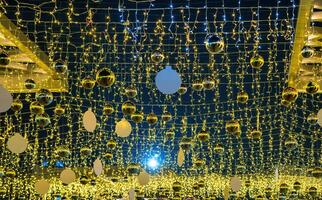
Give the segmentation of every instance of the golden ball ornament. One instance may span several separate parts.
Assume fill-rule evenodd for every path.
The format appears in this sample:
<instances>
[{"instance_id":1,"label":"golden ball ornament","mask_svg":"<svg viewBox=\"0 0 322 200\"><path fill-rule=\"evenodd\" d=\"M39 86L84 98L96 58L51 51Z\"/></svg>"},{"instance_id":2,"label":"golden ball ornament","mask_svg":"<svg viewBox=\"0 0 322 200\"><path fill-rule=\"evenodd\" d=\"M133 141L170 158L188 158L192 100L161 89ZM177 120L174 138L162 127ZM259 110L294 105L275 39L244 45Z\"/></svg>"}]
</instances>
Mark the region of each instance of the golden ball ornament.
<instances>
[{"instance_id":1,"label":"golden ball ornament","mask_svg":"<svg viewBox=\"0 0 322 200\"><path fill-rule=\"evenodd\" d=\"M195 91L201 91L202 90L204 86L203 85L203 81L198 79L196 80L192 83L192 89Z\"/></svg>"},{"instance_id":2,"label":"golden ball ornament","mask_svg":"<svg viewBox=\"0 0 322 200\"><path fill-rule=\"evenodd\" d=\"M249 96L247 92L243 91L242 91L238 93L237 96L237 102L239 103L243 103L244 104L245 102L246 104L249 98Z\"/></svg>"},{"instance_id":3,"label":"golden ball ornament","mask_svg":"<svg viewBox=\"0 0 322 200\"><path fill-rule=\"evenodd\" d=\"M316 187L313 186L309 188L308 193L312 198L316 198L318 193L318 192Z\"/></svg>"},{"instance_id":4,"label":"golden ball ornament","mask_svg":"<svg viewBox=\"0 0 322 200\"><path fill-rule=\"evenodd\" d=\"M217 143L214 147L214 153L217 154L222 154L224 151L223 145L221 143Z\"/></svg>"},{"instance_id":5,"label":"golden ball ornament","mask_svg":"<svg viewBox=\"0 0 322 200\"><path fill-rule=\"evenodd\" d=\"M206 130L202 130L198 132L197 136L200 141L204 142L208 141L210 137L209 132L205 131Z\"/></svg>"},{"instance_id":6,"label":"golden ball ornament","mask_svg":"<svg viewBox=\"0 0 322 200\"><path fill-rule=\"evenodd\" d=\"M210 54L214 54L219 53L224 50L224 45L225 47L224 41L222 37L216 34L211 34L207 36L204 42L207 50Z\"/></svg>"},{"instance_id":7,"label":"golden ball ornament","mask_svg":"<svg viewBox=\"0 0 322 200\"><path fill-rule=\"evenodd\" d=\"M11 109L16 112L20 111L23 107L23 103L20 101L22 100L16 99L12 102Z\"/></svg>"},{"instance_id":8,"label":"golden ball ornament","mask_svg":"<svg viewBox=\"0 0 322 200\"><path fill-rule=\"evenodd\" d=\"M214 88L216 84L216 82L213 78L209 77L203 80L203 88L206 90L210 90L214 89Z\"/></svg>"},{"instance_id":9,"label":"golden ball ornament","mask_svg":"<svg viewBox=\"0 0 322 200\"><path fill-rule=\"evenodd\" d=\"M163 61L165 57L163 53L159 50L155 50L151 55L151 58L152 62L157 63L157 64L163 62Z\"/></svg>"},{"instance_id":10,"label":"golden ball ornament","mask_svg":"<svg viewBox=\"0 0 322 200\"><path fill-rule=\"evenodd\" d=\"M173 191L177 192L181 190L182 188L182 184L179 182L177 181L173 183L172 186Z\"/></svg>"},{"instance_id":11,"label":"golden ball ornament","mask_svg":"<svg viewBox=\"0 0 322 200\"><path fill-rule=\"evenodd\" d=\"M313 177L320 178L322 177L322 168L320 167L314 167L311 173Z\"/></svg>"},{"instance_id":12,"label":"golden ball ornament","mask_svg":"<svg viewBox=\"0 0 322 200\"><path fill-rule=\"evenodd\" d=\"M295 182L294 182L293 186L294 190L298 191L299 190L301 189L301 183L297 181Z\"/></svg>"},{"instance_id":13,"label":"golden ball ornament","mask_svg":"<svg viewBox=\"0 0 322 200\"><path fill-rule=\"evenodd\" d=\"M117 142L115 140L111 139L107 142L107 146L109 149L113 149L116 148L117 144Z\"/></svg>"},{"instance_id":14,"label":"golden ball ornament","mask_svg":"<svg viewBox=\"0 0 322 200\"><path fill-rule=\"evenodd\" d=\"M250 135L251 139L258 141L261 140L262 136L262 131L261 131L256 128L255 128L251 130Z\"/></svg>"},{"instance_id":15,"label":"golden ball ornament","mask_svg":"<svg viewBox=\"0 0 322 200\"><path fill-rule=\"evenodd\" d=\"M40 115L36 115L35 120L36 124L41 128L45 128L47 126L51 123L50 116L49 118L48 114L44 113Z\"/></svg>"},{"instance_id":16,"label":"golden ball ornament","mask_svg":"<svg viewBox=\"0 0 322 200\"><path fill-rule=\"evenodd\" d=\"M313 57L313 56L315 52L315 51L312 47L306 46L302 48L301 52L301 56L304 58L309 58Z\"/></svg>"},{"instance_id":17,"label":"golden ball ornament","mask_svg":"<svg viewBox=\"0 0 322 200\"><path fill-rule=\"evenodd\" d=\"M112 105L110 104L105 104L103 108L103 113L106 115L112 115L110 114L114 113L114 109Z\"/></svg>"},{"instance_id":18,"label":"golden ball ornament","mask_svg":"<svg viewBox=\"0 0 322 200\"><path fill-rule=\"evenodd\" d=\"M180 87L179 88L177 92L178 92L178 94L182 95L186 93L187 91L187 87L182 86Z\"/></svg>"},{"instance_id":19,"label":"golden ball ornament","mask_svg":"<svg viewBox=\"0 0 322 200\"><path fill-rule=\"evenodd\" d=\"M165 132L165 136L167 140L171 140L174 139L175 135L175 132L171 130Z\"/></svg>"},{"instance_id":20,"label":"golden ball ornament","mask_svg":"<svg viewBox=\"0 0 322 200\"><path fill-rule=\"evenodd\" d=\"M66 72L67 70L67 64L65 62L61 61L57 61L54 66L54 70L58 73L62 74Z\"/></svg>"},{"instance_id":21,"label":"golden ball ornament","mask_svg":"<svg viewBox=\"0 0 322 200\"><path fill-rule=\"evenodd\" d=\"M266 197L270 197L271 197L271 196L273 193L273 189L269 187L265 188L265 193ZM268 198L268 199L269 199L270 198Z\"/></svg>"},{"instance_id":22,"label":"golden ball ornament","mask_svg":"<svg viewBox=\"0 0 322 200\"><path fill-rule=\"evenodd\" d=\"M84 78L83 78L81 82L81 86L86 89L89 90L94 88L96 83L96 82L92 77L88 76Z\"/></svg>"},{"instance_id":23,"label":"golden ball ornament","mask_svg":"<svg viewBox=\"0 0 322 200\"><path fill-rule=\"evenodd\" d=\"M127 101L123 103L122 106L122 110L123 114L127 115L131 115L136 112L136 107L134 103L130 101Z\"/></svg>"},{"instance_id":24,"label":"golden ball ornament","mask_svg":"<svg viewBox=\"0 0 322 200\"><path fill-rule=\"evenodd\" d=\"M15 171L12 169L7 169L5 172L5 176L9 178L12 178L16 176L16 171Z\"/></svg>"},{"instance_id":25,"label":"golden ball ornament","mask_svg":"<svg viewBox=\"0 0 322 200\"><path fill-rule=\"evenodd\" d=\"M140 172L141 171L140 166L138 163L130 163L127 168L129 175L138 175Z\"/></svg>"},{"instance_id":26,"label":"golden ball ornament","mask_svg":"<svg viewBox=\"0 0 322 200\"><path fill-rule=\"evenodd\" d=\"M122 120L116 123L115 129L115 133L120 137L125 138L123 137L127 137L131 134L132 130L132 127L130 123L131 122L128 122L124 117Z\"/></svg>"},{"instance_id":27,"label":"golden ball ornament","mask_svg":"<svg viewBox=\"0 0 322 200\"><path fill-rule=\"evenodd\" d=\"M55 110L54 108L54 113L59 116L63 115L65 112L65 108L64 107L60 105L56 105Z\"/></svg>"},{"instance_id":28,"label":"golden ball ornament","mask_svg":"<svg viewBox=\"0 0 322 200\"><path fill-rule=\"evenodd\" d=\"M280 187L279 190L280 188L280 193L284 195L286 195L289 189L289 187L286 183L282 183L281 185L280 183Z\"/></svg>"},{"instance_id":29,"label":"golden ball ornament","mask_svg":"<svg viewBox=\"0 0 322 200\"><path fill-rule=\"evenodd\" d=\"M61 146L62 147L58 147L55 152L58 157L61 158L67 158L71 153L71 152L68 148Z\"/></svg>"},{"instance_id":30,"label":"golden ball ornament","mask_svg":"<svg viewBox=\"0 0 322 200\"><path fill-rule=\"evenodd\" d=\"M148 114L146 118L147 123L151 125L156 124L158 122L158 118L156 114L152 112L153 113Z\"/></svg>"},{"instance_id":31,"label":"golden ball ornament","mask_svg":"<svg viewBox=\"0 0 322 200\"><path fill-rule=\"evenodd\" d=\"M264 60L263 57L259 55L256 55L252 57L250 61L251 66L256 69L260 69L264 64Z\"/></svg>"},{"instance_id":32,"label":"golden ball ornament","mask_svg":"<svg viewBox=\"0 0 322 200\"><path fill-rule=\"evenodd\" d=\"M26 79L28 80L25 80L24 84L25 88L31 90L31 89L35 89L36 88L36 84L34 80L30 79Z\"/></svg>"},{"instance_id":33,"label":"golden ball ornament","mask_svg":"<svg viewBox=\"0 0 322 200\"><path fill-rule=\"evenodd\" d=\"M125 95L130 98L132 98L136 97L138 93L137 89L133 86L128 86L130 87L125 88Z\"/></svg>"},{"instance_id":34,"label":"golden ball ornament","mask_svg":"<svg viewBox=\"0 0 322 200\"><path fill-rule=\"evenodd\" d=\"M52 103L53 99L53 94L47 89L40 89L36 94L35 99L41 104L45 106L46 106Z\"/></svg>"},{"instance_id":35,"label":"golden ball ornament","mask_svg":"<svg viewBox=\"0 0 322 200\"><path fill-rule=\"evenodd\" d=\"M43 105L36 101L35 101L31 103L30 106L30 112L33 114L40 115L44 113L44 109L45 110Z\"/></svg>"},{"instance_id":36,"label":"golden ball ornament","mask_svg":"<svg viewBox=\"0 0 322 200\"><path fill-rule=\"evenodd\" d=\"M189 151L192 147L193 143L191 139L187 137L183 137L180 142L179 144L182 149L182 150L187 151Z\"/></svg>"},{"instance_id":37,"label":"golden ball ornament","mask_svg":"<svg viewBox=\"0 0 322 200\"><path fill-rule=\"evenodd\" d=\"M104 155L105 159L110 160L113 158L113 153L111 151L107 151Z\"/></svg>"},{"instance_id":38,"label":"golden ball ornament","mask_svg":"<svg viewBox=\"0 0 322 200\"><path fill-rule=\"evenodd\" d=\"M92 149L88 147L82 147L80 150L80 155L84 157L90 156L92 152Z\"/></svg>"},{"instance_id":39,"label":"golden ball ornament","mask_svg":"<svg viewBox=\"0 0 322 200\"><path fill-rule=\"evenodd\" d=\"M3 51L0 53L0 65L6 66L10 64L10 59L8 53L7 53Z\"/></svg>"},{"instance_id":40,"label":"golden ball ornament","mask_svg":"<svg viewBox=\"0 0 322 200\"><path fill-rule=\"evenodd\" d=\"M287 150L291 150L289 151L293 150L298 146L298 142L297 141L294 137L295 136L290 136L285 140L284 144Z\"/></svg>"},{"instance_id":41,"label":"golden ball ornament","mask_svg":"<svg viewBox=\"0 0 322 200\"><path fill-rule=\"evenodd\" d=\"M306 86L305 88L307 93L310 94L316 94L319 90L320 89L319 84L315 83L317 82L310 81Z\"/></svg>"},{"instance_id":42,"label":"golden ball ornament","mask_svg":"<svg viewBox=\"0 0 322 200\"><path fill-rule=\"evenodd\" d=\"M161 119L162 121L167 122L171 120L172 118L172 116L170 112L168 111L166 111L162 114Z\"/></svg>"},{"instance_id":43,"label":"golden ball ornament","mask_svg":"<svg viewBox=\"0 0 322 200\"><path fill-rule=\"evenodd\" d=\"M202 159L197 159L195 160L194 161L194 165L198 168L200 168L204 166L205 165L205 161Z\"/></svg>"},{"instance_id":44,"label":"golden ball ornament","mask_svg":"<svg viewBox=\"0 0 322 200\"><path fill-rule=\"evenodd\" d=\"M137 124L142 122L144 119L144 113L140 111L137 111L131 115L131 118L133 122Z\"/></svg>"},{"instance_id":45,"label":"golden ball ornament","mask_svg":"<svg viewBox=\"0 0 322 200\"><path fill-rule=\"evenodd\" d=\"M298 90L295 88L291 87L287 87L283 90L282 95L282 99L287 101L289 102L293 102L297 99L298 95Z\"/></svg>"},{"instance_id":46,"label":"golden ball ornament","mask_svg":"<svg viewBox=\"0 0 322 200\"><path fill-rule=\"evenodd\" d=\"M231 120L227 122L225 128L226 126L226 131L231 134L235 134L239 132L240 132L240 125L238 121L239 120Z\"/></svg>"},{"instance_id":47,"label":"golden ball ornament","mask_svg":"<svg viewBox=\"0 0 322 200\"><path fill-rule=\"evenodd\" d=\"M310 113L307 118L307 122L312 125L313 125L317 124L318 120L318 117L316 113Z\"/></svg>"},{"instance_id":48,"label":"golden ball ornament","mask_svg":"<svg viewBox=\"0 0 322 200\"><path fill-rule=\"evenodd\" d=\"M99 85L103 87L111 87L114 83L116 78L114 72L113 73L110 69L106 68L102 68L104 69L99 70L96 75L96 81L98 84Z\"/></svg>"}]
</instances>

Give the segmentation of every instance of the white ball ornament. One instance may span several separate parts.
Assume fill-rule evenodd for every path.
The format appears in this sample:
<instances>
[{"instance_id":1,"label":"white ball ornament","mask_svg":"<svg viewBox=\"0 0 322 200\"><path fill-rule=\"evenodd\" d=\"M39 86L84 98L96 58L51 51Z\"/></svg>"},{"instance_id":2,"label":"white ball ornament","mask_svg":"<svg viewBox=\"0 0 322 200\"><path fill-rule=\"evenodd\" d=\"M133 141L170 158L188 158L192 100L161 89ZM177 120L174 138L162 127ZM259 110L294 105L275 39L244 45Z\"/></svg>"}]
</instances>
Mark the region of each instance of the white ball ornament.
<instances>
[{"instance_id":1,"label":"white ball ornament","mask_svg":"<svg viewBox=\"0 0 322 200\"><path fill-rule=\"evenodd\" d=\"M13 101L13 97L12 96L4 87L0 85L0 113L2 113L8 111L11 107Z\"/></svg>"},{"instance_id":2,"label":"white ball ornament","mask_svg":"<svg viewBox=\"0 0 322 200\"><path fill-rule=\"evenodd\" d=\"M132 127L130 123L131 122L128 122L124 117L121 121L117 122L115 129L115 133L120 137L124 138L129 136L130 135L132 131Z\"/></svg>"},{"instance_id":3,"label":"white ball ornament","mask_svg":"<svg viewBox=\"0 0 322 200\"><path fill-rule=\"evenodd\" d=\"M172 94L176 93L179 89L182 83L182 81L179 73L176 72L176 70L172 69L171 66L166 66L166 68L158 72L155 78L155 82L158 89L161 93L166 94Z\"/></svg>"}]
</instances>

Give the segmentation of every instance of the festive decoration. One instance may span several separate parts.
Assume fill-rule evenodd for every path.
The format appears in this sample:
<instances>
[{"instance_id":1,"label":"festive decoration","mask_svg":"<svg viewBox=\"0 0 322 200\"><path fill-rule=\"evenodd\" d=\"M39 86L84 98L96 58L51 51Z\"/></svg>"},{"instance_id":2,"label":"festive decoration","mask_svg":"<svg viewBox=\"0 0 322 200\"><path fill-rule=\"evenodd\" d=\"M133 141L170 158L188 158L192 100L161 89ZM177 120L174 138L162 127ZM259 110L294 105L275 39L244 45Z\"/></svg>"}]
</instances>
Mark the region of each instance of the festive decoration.
<instances>
[{"instance_id":1,"label":"festive decoration","mask_svg":"<svg viewBox=\"0 0 322 200\"><path fill-rule=\"evenodd\" d=\"M252 57L250 61L251 66L256 69L260 69L264 64L264 60L263 57L259 55L256 55Z\"/></svg>"},{"instance_id":2,"label":"festive decoration","mask_svg":"<svg viewBox=\"0 0 322 200\"><path fill-rule=\"evenodd\" d=\"M60 180L61 180L63 184L67 184L67 185L75 181L76 177L76 175L74 171L70 169L66 168L68 169L64 169L60 174Z\"/></svg>"},{"instance_id":3,"label":"festive decoration","mask_svg":"<svg viewBox=\"0 0 322 200\"><path fill-rule=\"evenodd\" d=\"M156 76L155 80L158 90L164 94L172 94L176 93L179 89L181 85L181 80L180 76L176 71L171 68L171 66L166 66L166 68L160 71Z\"/></svg>"},{"instance_id":4,"label":"festive decoration","mask_svg":"<svg viewBox=\"0 0 322 200\"><path fill-rule=\"evenodd\" d=\"M36 94L36 100L41 104L45 106L46 106L52 103L53 99L53 95L49 90L45 89L40 89Z\"/></svg>"},{"instance_id":5,"label":"festive decoration","mask_svg":"<svg viewBox=\"0 0 322 200\"><path fill-rule=\"evenodd\" d=\"M159 63L163 62L164 58L165 57L161 51L157 50L155 50L151 55L151 60L155 63Z\"/></svg>"},{"instance_id":6,"label":"festive decoration","mask_svg":"<svg viewBox=\"0 0 322 200\"><path fill-rule=\"evenodd\" d=\"M25 88L30 89L35 89L36 88L36 84L34 80L31 79L27 79L25 82Z\"/></svg>"},{"instance_id":7,"label":"festive decoration","mask_svg":"<svg viewBox=\"0 0 322 200\"><path fill-rule=\"evenodd\" d=\"M121 121L117 122L115 130L115 133L120 137L127 137L131 134L132 130L132 126L131 125L127 120L123 118Z\"/></svg>"},{"instance_id":8,"label":"festive decoration","mask_svg":"<svg viewBox=\"0 0 322 200\"><path fill-rule=\"evenodd\" d=\"M2 86L0 84L0 103L1 101L0 108L0 113L2 113L8 111L10 109L13 102L13 98L11 94Z\"/></svg>"},{"instance_id":9,"label":"festive decoration","mask_svg":"<svg viewBox=\"0 0 322 200\"><path fill-rule=\"evenodd\" d=\"M24 152L27 148L28 144L28 140L22 136L18 133L16 133L11 137L9 138L7 143L7 147L12 153L19 154Z\"/></svg>"},{"instance_id":10,"label":"festive decoration","mask_svg":"<svg viewBox=\"0 0 322 200\"><path fill-rule=\"evenodd\" d=\"M43 195L47 193L49 191L50 185L47 180L41 179L43 180L38 180L35 184L35 189L38 194Z\"/></svg>"},{"instance_id":11,"label":"festive decoration","mask_svg":"<svg viewBox=\"0 0 322 200\"><path fill-rule=\"evenodd\" d=\"M115 79L115 75L110 69L106 68L102 68L104 69L99 70L96 75L96 81L98 84L99 85L103 87L110 87L114 84L116 77Z\"/></svg>"},{"instance_id":12,"label":"festive decoration","mask_svg":"<svg viewBox=\"0 0 322 200\"><path fill-rule=\"evenodd\" d=\"M314 49L308 46L307 46L303 47L303 48L301 52L302 57L305 58L311 58L314 54Z\"/></svg>"},{"instance_id":13,"label":"festive decoration","mask_svg":"<svg viewBox=\"0 0 322 200\"><path fill-rule=\"evenodd\" d=\"M95 128L96 130L97 122L96 117L94 113L93 113L91 108L90 108L84 113L83 118L83 125L85 129L89 132L94 132Z\"/></svg>"},{"instance_id":14,"label":"festive decoration","mask_svg":"<svg viewBox=\"0 0 322 200\"><path fill-rule=\"evenodd\" d=\"M222 51L223 51L224 47L224 41L220 36L213 34L207 36L204 42L207 50L208 50L209 53L214 54L218 53Z\"/></svg>"}]
</instances>

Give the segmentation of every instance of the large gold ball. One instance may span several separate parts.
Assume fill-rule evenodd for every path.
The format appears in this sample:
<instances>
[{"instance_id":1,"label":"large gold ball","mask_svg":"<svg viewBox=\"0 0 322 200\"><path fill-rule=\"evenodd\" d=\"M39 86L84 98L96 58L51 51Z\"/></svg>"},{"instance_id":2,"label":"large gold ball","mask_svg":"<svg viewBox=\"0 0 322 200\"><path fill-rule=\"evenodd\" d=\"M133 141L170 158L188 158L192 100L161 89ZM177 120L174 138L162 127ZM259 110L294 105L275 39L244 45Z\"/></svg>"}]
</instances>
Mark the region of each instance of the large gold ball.
<instances>
[{"instance_id":1,"label":"large gold ball","mask_svg":"<svg viewBox=\"0 0 322 200\"><path fill-rule=\"evenodd\" d=\"M34 103L33 101L30 105L30 110L32 114L40 115L44 113L44 106L38 102L36 100Z\"/></svg>"},{"instance_id":2,"label":"large gold ball","mask_svg":"<svg viewBox=\"0 0 322 200\"><path fill-rule=\"evenodd\" d=\"M200 130L202 131L199 131L197 136L200 141L204 142L209 140L210 136L208 132L204 130Z\"/></svg>"},{"instance_id":3,"label":"large gold ball","mask_svg":"<svg viewBox=\"0 0 322 200\"><path fill-rule=\"evenodd\" d=\"M46 113L44 113L40 115L36 115L35 120L36 124L41 128L43 128L47 126L51 123L51 121L49 117Z\"/></svg>"},{"instance_id":4,"label":"large gold ball","mask_svg":"<svg viewBox=\"0 0 322 200\"><path fill-rule=\"evenodd\" d=\"M320 85L315 82L311 81L306 85L306 89L305 87L307 93L312 94L314 94L318 92L320 87L318 86Z\"/></svg>"},{"instance_id":5,"label":"large gold ball","mask_svg":"<svg viewBox=\"0 0 322 200\"><path fill-rule=\"evenodd\" d=\"M180 146L183 150L188 151L191 149L193 144L190 138L186 137L183 137L180 142Z\"/></svg>"},{"instance_id":6,"label":"large gold ball","mask_svg":"<svg viewBox=\"0 0 322 200\"><path fill-rule=\"evenodd\" d=\"M106 68L102 68L104 69L99 70L96 75L96 81L98 84L99 85L103 87L111 87L114 83L116 78L114 72L113 73L110 69Z\"/></svg>"},{"instance_id":7,"label":"large gold ball","mask_svg":"<svg viewBox=\"0 0 322 200\"><path fill-rule=\"evenodd\" d=\"M238 133L240 133L240 125L238 121L239 120L231 120L226 123L226 128L227 132L233 134L237 134L237 136L239 136Z\"/></svg>"},{"instance_id":8,"label":"large gold ball","mask_svg":"<svg viewBox=\"0 0 322 200\"><path fill-rule=\"evenodd\" d=\"M152 112L153 113L148 114L146 118L146 121L150 124L152 125L158 122L158 118L157 115Z\"/></svg>"},{"instance_id":9,"label":"large gold ball","mask_svg":"<svg viewBox=\"0 0 322 200\"><path fill-rule=\"evenodd\" d=\"M160 51L159 50L155 50L151 55L151 60L155 63L159 63L163 62L164 58L165 58L164 54Z\"/></svg>"},{"instance_id":10,"label":"large gold ball","mask_svg":"<svg viewBox=\"0 0 322 200\"><path fill-rule=\"evenodd\" d=\"M117 143L115 140L111 139L107 142L107 147L111 149L114 149L116 147Z\"/></svg>"},{"instance_id":11,"label":"large gold ball","mask_svg":"<svg viewBox=\"0 0 322 200\"><path fill-rule=\"evenodd\" d=\"M51 104L53 100L53 94L47 89L41 89L36 93L36 97L35 97L37 101L41 104L45 106Z\"/></svg>"},{"instance_id":12,"label":"large gold ball","mask_svg":"<svg viewBox=\"0 0 322 200\"><path fill-rule=\"evenodd\" d=\"M134 86L130 86L126 88L125 91L125 95L130 98L133 98L138 95L136 94L138 93L136 88Z\"/></svg>"},{"instance_id":13,"label":"large gold ball","mask_svg":"<svg viewBox=\"0 0 322 200\"><path fill-rule=\"evenodd\" d=\"M203 80L203 86L205 90L210 90L214 89L216 82L213 78L209 77Z\"/></svg>"},{"instance_id":14,"label":"large gold ball","mask_svg":"<svg viewBox=\"0 0 322 200\"><path fill-rule=\"evenodd\" d=\"M81 82L81 86L84 88L90 90L88 89L93 89L95 85L95 81L92 77L88 76L84 78Z\"/></svg>"},{"instance_id":15,"label":"large gold ball","mask_svg":"<svg viewBox=\"0 0 322 200\"><path fill-rule=\"evenodd\" d=\"M224 42L223 38L218 35L212 34L207 36L204 42L205 44L205 46L209 53L214 54L218 53L224 50Z\"/></svg>"},{"instance_id":16,"label":"large gold ball","mask_svg":"<svg viewBox=\"0 0 322 200\"><path fill-rule=\"evenodd\" d=\"M242 103L247 103L247 102L249 98L248 94L246 93L248 92L242 91L238 93L237 98L237 102Z\"/></svg>"},{"instance_id":17,"label":"large gold ball","mask_svg":"<svg viewBox=\"0 0 322 200\"><path fill-rule=\"evenodd\" d=\"M114 113L114 109L112 105L110 104L105 104L105 106L103 108L103 113L106 115L112 115L110 114Z\"/></svg>"},{"instance_id":18,"label":"large gold ball","mask_svg":"<svg viewBox=\"0 0 322 200\"><path fill-rule=\"evenodd\" d=\"M126 115L131 115L136 111L136 107L135 104L130 101L127 101L123 103L122 106L122 112Z\"/></svg>"},{"instance_id":19,"label":"large gold ball","mask_svg":"<svg viewBox=\"0 0 322 200\"><path fill-rule=\"evenodd\" d=\"M55 71L58 73L62 74L66 72L67 71L67 67L66 63L65 63L62 61L57 61L54 66Z\"/></svg>"},{"instance_id":20,"label":"large gold ball","mask_svg":"<svg viewBox=\"0 0 322 200\"><path fill-rule=\"evenodd\" d=\"M165 136L167 140L171 140L174 139L175 135L175 132L172 130L170 130L166 132L165 135Z\"/></svg>"},{"instance_id":21,"label":"large gold ball","mask_svg":"<svg viewBox=\"0 0 322 200\"><path fill-rule=\"evenodd\" d=\"M298 95L298 93L297 89L296 89L292 87L287 87L283 90L282 95L282 99L287 101L289 102L293 102L297 99Z\"/></svg>"},{"instance_id":22,"label":"large gold ball","mask_svg":"<svg viewBox=\"0 0 322 200\"><path fill-rule=\"evenodd\" d=\"M224 151L224 149L221 143L217 143L214 148L214 153L218 154L222 154Z\"/></svg>"},{"instance_id":23,"label":"large gold ball","mask_svg":"<svg viewBox=\"0 0 322 200\"><path fill-rule=\"evenodd\" d=\"M256 69L260 69L264 64L264 60L263 57L259 55L256 55L252 57L250 61L251 66Z\"/></svg>"}]
</instances>

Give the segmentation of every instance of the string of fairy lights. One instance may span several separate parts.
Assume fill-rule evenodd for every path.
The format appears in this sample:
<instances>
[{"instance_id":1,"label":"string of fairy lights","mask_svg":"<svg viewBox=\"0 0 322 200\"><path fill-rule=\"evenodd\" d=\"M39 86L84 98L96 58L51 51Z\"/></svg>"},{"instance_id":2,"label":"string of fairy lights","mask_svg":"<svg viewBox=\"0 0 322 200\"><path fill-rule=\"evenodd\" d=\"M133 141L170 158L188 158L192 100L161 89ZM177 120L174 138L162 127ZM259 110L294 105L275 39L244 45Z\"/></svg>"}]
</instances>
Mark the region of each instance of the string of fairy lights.
<instances>
[{"instance_id":1,"label":"string of fairy lights","mask_svg":"<svg viewBox=\"0 0 322 200\"><path fill-rule=\"evenodd\" d=\"M50 180L50 188L47 194L54 197L120 199L134 187L137 198L171 197L179 199L184 196L197 198L226 197L227 189L230 196L257 198L285 196L316 197L321 191L321 128L317 123L316 114L321 107L321 94L298 93L296 89L286 87L295 31L298 2L291 0L285 5L279 0L270 3L259 1L250 6L241 0L235 2L206 0L198 2L190 0L179 3L175 1L136 3L120 0L114 3L97 0L59 2L54 0L29 3L18 0L13 2L1 0L0 10L49 56L53 69L68 76L68 92L54 94L44 88L35 94L16 93L11 110L0 115L0 157L0 185L0 195L11 195L10 198L20 198L28 193L30 199L38 197L33 185L40 178ZM156 86L155 78L165 66L170 66L180 75L182 83L175 94L164 95ZM18 156L7 150L6 141L15 132L28 139L28 149ZM68 185L60 183L59 174L62 168L71 168L76 172L78 179ZM106 175L95 177L93 171L93 161L100 157L106 168ZM87 111L91 111L97 119L93 132L84 127L84 117ZM243 184L238 192L226 188L231 176L240 176ZM135 179L142 168L152 174L150 183L144 186ZM131 126L131 134L127 137L117 134L118 123L124 121ZM155 169L149 168L149 158L155 159L160 166ZM185 152L182 166L178 165L178 153L181 149ZM28 80L26 87L37 88L37 83ZM295 181L300 183L299 189L295 189Z\"/></svg>"}]
</instances>

